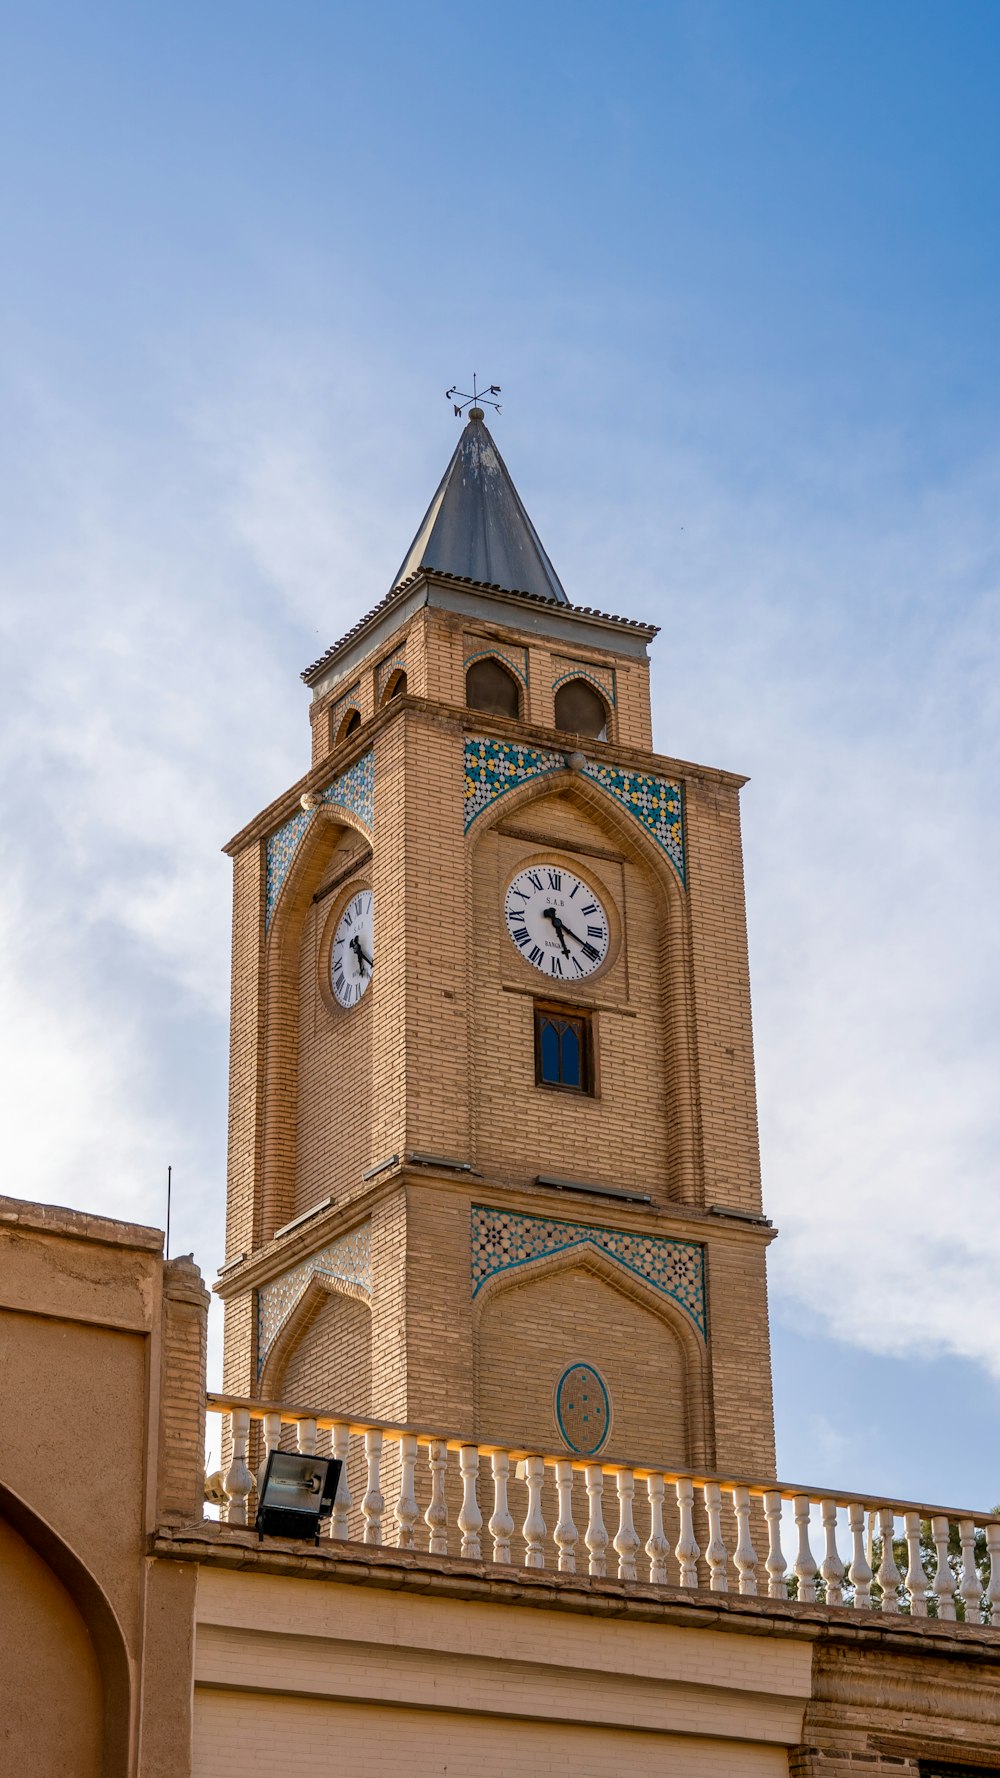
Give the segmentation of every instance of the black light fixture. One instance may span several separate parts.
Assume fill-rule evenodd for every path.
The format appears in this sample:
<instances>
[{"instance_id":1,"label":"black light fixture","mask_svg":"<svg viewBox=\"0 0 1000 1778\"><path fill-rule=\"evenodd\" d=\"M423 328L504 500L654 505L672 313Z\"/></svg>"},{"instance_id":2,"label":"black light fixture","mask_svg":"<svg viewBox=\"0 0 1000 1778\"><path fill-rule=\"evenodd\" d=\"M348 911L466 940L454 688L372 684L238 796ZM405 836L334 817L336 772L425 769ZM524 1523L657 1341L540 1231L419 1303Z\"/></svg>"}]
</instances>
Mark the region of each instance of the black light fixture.
<instances>
[{"instance_id":1,"label":"black light fixture","mask_svg":"<svg viewBox=\"0 0 1000 1778\"><path fill-rule=\"evenodd\" d=\"M256 1523L259 1539L265 1535L318 1540L321 1519L331 1514L343 1467L341 1459L270 1450L260 1484Z\"/></svg>"}]
</instances>

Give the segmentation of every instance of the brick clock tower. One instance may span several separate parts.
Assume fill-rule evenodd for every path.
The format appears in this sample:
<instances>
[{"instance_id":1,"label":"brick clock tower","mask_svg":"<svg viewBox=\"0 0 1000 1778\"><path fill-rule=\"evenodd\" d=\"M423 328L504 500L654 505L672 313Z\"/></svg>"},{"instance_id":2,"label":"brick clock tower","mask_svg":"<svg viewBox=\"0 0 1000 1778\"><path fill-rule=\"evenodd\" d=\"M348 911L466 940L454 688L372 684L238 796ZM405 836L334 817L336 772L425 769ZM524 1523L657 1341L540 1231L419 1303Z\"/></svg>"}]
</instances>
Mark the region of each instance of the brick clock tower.
<instances>
[{"instance_id":1,"label":"brick clock tower","mask_svg":"<svg viewBox=\"0 0 1000 1778\"><path fill-rule=\"evenodd\" d=\"M311 690L312 767L230 842L235 878L227 1258L217 1288L225 1300L225 1389L238 1395L458 1432L476 1440L662 1467L774 1475L765 1257L771 1231L761 1207L738 797L742 778L653 752L647 654L654 627L570 604L477 407L472 408L443 480L388 595L302 676Z\"/></svg>"}]
</instances>

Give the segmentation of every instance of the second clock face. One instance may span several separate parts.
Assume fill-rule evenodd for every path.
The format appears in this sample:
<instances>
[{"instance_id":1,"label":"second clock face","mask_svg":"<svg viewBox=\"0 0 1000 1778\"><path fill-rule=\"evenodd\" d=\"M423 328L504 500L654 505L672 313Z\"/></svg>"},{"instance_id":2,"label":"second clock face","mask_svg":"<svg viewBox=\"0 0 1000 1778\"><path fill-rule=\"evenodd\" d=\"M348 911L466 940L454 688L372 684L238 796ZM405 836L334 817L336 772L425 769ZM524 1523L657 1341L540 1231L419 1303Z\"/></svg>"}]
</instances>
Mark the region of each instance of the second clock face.
<instances>
[{"instance_id":1,"label":"second clock face","mask_svg":"<svg viewBox=\"0 0 1000 1778\"><path fill-rule=\"evenodd\" d=\"M610 942L610 925L604 906L589 885L563 866L543 863L523 869L511 882L504 898L504 916L510 938L522 957L550 980L574 981L592 974L606 959Z\"/></svg>"},{"instance_id":2,"label":"second clock face","mask_svg":"<svg viewBox=\"0 0 1000 1778\"><path fill-rule=\"evenodd\" d=\"M348 1009L356 1005L364 995L371 981L374 963L374 924L373 893L371 889L359 889L354 892L341 913L335 929L330 955L330 980L333 993L338 1003Z\"/></svg>"}]
</instances>

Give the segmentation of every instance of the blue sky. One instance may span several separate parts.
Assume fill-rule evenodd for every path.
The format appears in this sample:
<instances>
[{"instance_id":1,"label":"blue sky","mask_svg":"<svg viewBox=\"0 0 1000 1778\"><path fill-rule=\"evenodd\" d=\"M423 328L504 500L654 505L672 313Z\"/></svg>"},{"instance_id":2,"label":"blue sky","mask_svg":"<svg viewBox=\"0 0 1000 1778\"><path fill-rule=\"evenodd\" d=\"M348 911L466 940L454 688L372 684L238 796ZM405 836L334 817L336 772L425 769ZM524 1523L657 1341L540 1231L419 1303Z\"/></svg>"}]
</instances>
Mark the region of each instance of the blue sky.
<instances>
[{"instance_id":1,"label":"blue sky","mask_svg":"<svg viewBox=\"0 0 1000 1778\"><path fill-rule=\"evenodd\" d=\"M304 768L309 728L298 670L385 591L455 442L444 387L477 372L505 388L496 437L571 598L661 623L654 659L656 741L662 753L741 769L766 1203L783 1232L771 1256L781 1474L975 1506L999 1499L1000 927L996 917L1000 534L998 227L1000 15L992 4L683 4L591 6L52 5L6 9L0 89L0 344L5 848L1 1052L7 1191L158 1221L167 1161L176 1168L175 1236L211 1276L222 1255L229 885L220 843Z\"/></svg>"}]
</instances>

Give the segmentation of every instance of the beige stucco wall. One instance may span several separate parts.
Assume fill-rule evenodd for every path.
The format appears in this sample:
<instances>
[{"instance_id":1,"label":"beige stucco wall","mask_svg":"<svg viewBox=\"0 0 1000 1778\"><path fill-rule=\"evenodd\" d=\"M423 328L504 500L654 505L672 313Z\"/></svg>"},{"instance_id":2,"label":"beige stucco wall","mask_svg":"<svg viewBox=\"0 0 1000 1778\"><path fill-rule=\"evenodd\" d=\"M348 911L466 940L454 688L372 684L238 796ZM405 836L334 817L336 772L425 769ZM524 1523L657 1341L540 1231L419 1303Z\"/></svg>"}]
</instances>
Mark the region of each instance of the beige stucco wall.
<instances>
[{"instance_id":1,"label":"beige stucco wall","mask_svg":"<svg viewBox=\"0 0 1000 1778\"><path fill-rule=\"evenodd\" d=\"M276 1750L299 1771L329 1771L330 1749L364 1773L466 1771L486 1766L501 1773L539 1766L608 1778L624 1769L644 1773L772 1775L787 1772L787 1748L798 1744L811 1675L811 1648L788 1640L597 1617L452 1598L424 1598L392 1590L202 1568L197 1598L195 1773L214 1773L223 1754L248 1778L271 1771Z\"/></svg>"}]
</instances>

